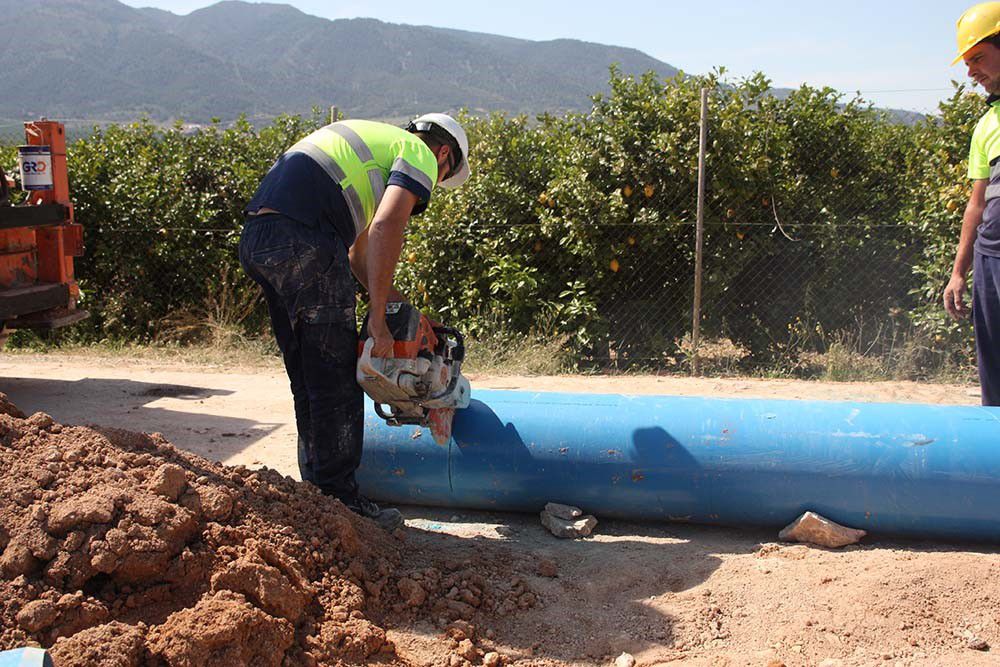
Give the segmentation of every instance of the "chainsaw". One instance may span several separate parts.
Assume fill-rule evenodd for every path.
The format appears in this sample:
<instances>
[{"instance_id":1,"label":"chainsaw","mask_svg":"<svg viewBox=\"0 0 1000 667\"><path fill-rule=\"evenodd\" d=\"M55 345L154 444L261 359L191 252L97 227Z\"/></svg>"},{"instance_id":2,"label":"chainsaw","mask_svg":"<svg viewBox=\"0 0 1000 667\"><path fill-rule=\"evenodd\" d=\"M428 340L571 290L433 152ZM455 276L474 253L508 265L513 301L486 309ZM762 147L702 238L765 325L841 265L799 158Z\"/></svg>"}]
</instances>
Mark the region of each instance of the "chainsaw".
<instances>
[{"instance_id":1,"label":"chainsaw","mask_svg":"<svg viewBox=\"0 0 1000 667\"><path fill-rule=\"evenodd\" d=\"M376 413L391 426L416 425L428 427L437 443L443 445L450 441L453 416L456 410L468 407L470 400L470 383L461 373L461 365L464 358L464 338L455 328L433 325L429 319L408 303L392 302L386 305L386 323L394 339L393 358L372 357L373 337L360 343L356 377L359 384L373 401ZM366 316L362 331L367 331L368 321Z\"/></svg>"}]
</instances>

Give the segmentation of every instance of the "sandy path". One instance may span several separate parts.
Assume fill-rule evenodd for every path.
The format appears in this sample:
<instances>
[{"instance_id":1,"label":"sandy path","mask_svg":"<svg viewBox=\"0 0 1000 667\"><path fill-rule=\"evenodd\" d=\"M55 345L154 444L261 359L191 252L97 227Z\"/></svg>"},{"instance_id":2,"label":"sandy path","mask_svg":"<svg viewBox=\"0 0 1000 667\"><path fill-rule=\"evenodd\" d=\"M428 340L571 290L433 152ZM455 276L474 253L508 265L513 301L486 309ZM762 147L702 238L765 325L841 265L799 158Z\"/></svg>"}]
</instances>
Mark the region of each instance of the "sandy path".
<instances>
[{"instance_id":1,"label":"sandy path","mask_svg":"<svg viewBox=\"0 0 1000 667\"><path fill-rule=\"evenodd\" d=\"M492 645L520 665L604 665L624 650L635 655L640 664L836 666L865 665L995 665L1000 659L987 648L1000 645L1000 559L996 548L877 541L835 552L775 543L772 532L602 521L594 538L578 542L557 541L546 534L533 516L405 508L414 552L437 549L507 548L514 558L532 561L545 557L558 563L559 577L532 582L542 599L540 607L502 621ZM45 411L64 423L94 423L162 433L178 446L230 464L264 465L295 476L294 431L287 382L280 368L236 369L230 372L176 363L99 359L61 355L13 355L0 360L0 389L26 412ZM842 400L977 404L976 387L901 383L854 383L618 377L496 378L472 377L473 388L492 388ZM429 648L440 636L431 622L393 632L400 654L420 665L441 652Z\"/></svg>"}]
</instances>

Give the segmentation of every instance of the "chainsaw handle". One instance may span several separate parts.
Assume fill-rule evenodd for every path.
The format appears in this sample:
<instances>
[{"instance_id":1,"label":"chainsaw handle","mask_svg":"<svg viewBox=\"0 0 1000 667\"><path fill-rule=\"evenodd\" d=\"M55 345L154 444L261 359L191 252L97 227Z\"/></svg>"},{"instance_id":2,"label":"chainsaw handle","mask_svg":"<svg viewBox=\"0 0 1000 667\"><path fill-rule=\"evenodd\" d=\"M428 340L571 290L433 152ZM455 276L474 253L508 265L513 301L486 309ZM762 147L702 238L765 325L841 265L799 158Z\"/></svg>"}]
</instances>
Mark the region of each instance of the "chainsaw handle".
<instances>
[{"instance_id":1,"label":"chainsaw handle","mask_svg":"<svg viewBox=\"0 0 1000 667\"><path fill-rule=\"evenodd\" d=\"M443 326L437 326L432 328L435 335L443 335L452 337L455 342L455 346L451 352L451 361L453 366L451 379L447 387L442 391L430 396L428 400L436 400L448 395L454 391L457 385L460 372L461 365L464 359L464 337L458 330L451 327ZM446 347L448 343L444 342L442 344Z\"/></svg>"},{"instance_id":2,"label":"chainsaw handle","mask_svg":"<svg viewBox=\"0 0 1000 667\"><path fill-rule=\"evenodd\" d=\"M445 326L435 326L431 328L436 335L444 334L454 339L456 344L452 354L452 359L457 362L462 362L464 359L464 337L457 329Z\"/></svg>"},{"instance_id":3,"label":"chainsaw handle","mask_svg":"<svg viewBox=\"0 0 1000 667\"><path fill-rule=\"evenodd\" d=\"M390 426L416 425L427 426L427 410L424 408L422 417L402 416L396 414L391 405L381 403L373 399L373 403L376 414L385 421ZM388 413L385 408L389 409Z\"/></svg>"}]
</instances>

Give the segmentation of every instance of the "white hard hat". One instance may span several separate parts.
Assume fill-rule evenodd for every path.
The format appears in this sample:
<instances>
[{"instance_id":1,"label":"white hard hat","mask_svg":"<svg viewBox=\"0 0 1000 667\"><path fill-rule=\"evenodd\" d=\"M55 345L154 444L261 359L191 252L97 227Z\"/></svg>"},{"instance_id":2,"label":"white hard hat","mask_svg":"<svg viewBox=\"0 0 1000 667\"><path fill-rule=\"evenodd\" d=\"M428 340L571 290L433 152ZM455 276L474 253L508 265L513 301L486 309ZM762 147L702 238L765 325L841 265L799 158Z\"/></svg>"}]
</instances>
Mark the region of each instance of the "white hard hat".
<instances>
[{"instance_id":1,"label":"white hard hat","mask_svg":"<svg viewBox=\"0 0 1000 667\"><path fill-rule=\"evenodd\" d=\"M407 125L407 130L413 132L428 132L432 137L437 133L439 138L445 139L440 135L441 131L458 147L459 153L454 172L445 180L439 184L445 188L452 188L460 186L470 177L470 171L468 157L469 144L465 131L457 121L449 115L441 113L429 113L416 118Z\"/></svg>"}]
</instances>

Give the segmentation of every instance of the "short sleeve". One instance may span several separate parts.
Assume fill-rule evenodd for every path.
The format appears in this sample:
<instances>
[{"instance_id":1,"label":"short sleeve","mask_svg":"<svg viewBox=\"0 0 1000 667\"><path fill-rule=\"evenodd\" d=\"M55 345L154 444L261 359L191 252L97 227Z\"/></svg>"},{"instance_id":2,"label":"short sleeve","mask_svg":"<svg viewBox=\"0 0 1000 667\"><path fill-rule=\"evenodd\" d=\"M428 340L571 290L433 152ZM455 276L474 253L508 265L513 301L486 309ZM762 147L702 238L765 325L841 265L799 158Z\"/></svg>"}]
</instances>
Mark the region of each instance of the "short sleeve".
<instances>
[{"instance_id":1,"label":"short sleeve","mask_svg":"<svg viewBox=\"0 0 1000 667\"><path fill-rule=\"evenodd\" d=\"M984 138L983 121L980 121L974 130L970 146L968 165L968 177L973 180L989 179L990 175L990 165Z\"/></svg>"},{"instance_id":2,"label":"short sleeve","mask_svg":"<svg viewBox=\"0 0 1000 667\"><path fill-rule=\"evenodd\" d=\"M426 144L415 135L399 142L395 147L396 156L390 168L387 185L395 185L405 188L413 193L419 198L420 202L416 208L422 211L430 200L432 190L437 179L437 162L434 154Z\"/></svg>"}]
</instances>

